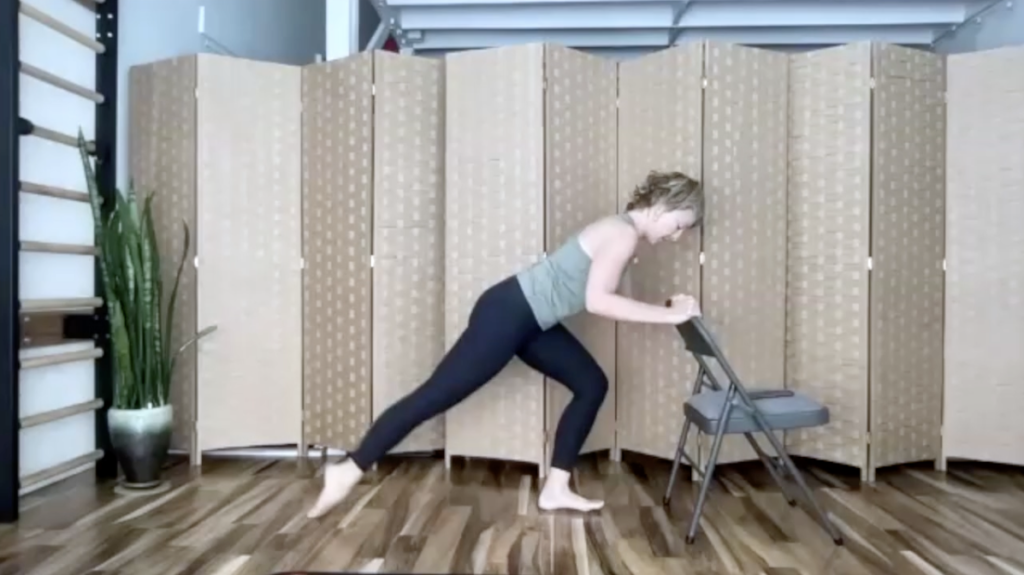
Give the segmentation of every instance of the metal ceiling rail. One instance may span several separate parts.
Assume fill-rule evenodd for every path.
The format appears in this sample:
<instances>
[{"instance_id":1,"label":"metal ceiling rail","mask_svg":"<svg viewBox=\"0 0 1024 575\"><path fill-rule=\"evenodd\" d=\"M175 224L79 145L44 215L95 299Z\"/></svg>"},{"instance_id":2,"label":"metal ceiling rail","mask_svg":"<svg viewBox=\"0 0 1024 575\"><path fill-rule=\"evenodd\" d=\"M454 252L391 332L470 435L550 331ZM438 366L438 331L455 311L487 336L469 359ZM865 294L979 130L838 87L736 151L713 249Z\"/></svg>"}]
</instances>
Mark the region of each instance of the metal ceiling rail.
<instances>
[{"instance_id":1,"label":"metal ceiling rail","mask_svg":"<svg viewBox=\"0 0 1024 575\"><path fill-rule=\"evenodd\" d=\"M636 47L659 48L695 39L711 39L757 45L824 45L871 39L896 43L926 45L950 27L962 23L974 4L972 0L863 0L856 2L833 0L371 0L382 20L377 32L389 31L403 47L420 51L481 48L547 40L578 48Z\"/></svg>"}]
</instances>

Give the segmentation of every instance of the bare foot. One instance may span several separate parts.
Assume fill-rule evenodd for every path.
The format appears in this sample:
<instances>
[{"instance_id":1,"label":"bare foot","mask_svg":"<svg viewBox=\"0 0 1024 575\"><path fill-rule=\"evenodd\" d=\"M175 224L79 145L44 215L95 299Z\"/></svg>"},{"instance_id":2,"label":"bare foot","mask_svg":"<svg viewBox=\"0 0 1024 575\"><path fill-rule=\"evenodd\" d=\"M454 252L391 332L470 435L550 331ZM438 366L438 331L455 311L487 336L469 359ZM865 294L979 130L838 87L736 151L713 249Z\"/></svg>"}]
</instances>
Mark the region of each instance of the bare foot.
<instances>
[{"instance_id":1,"label":"bare foot","mask_svg":"<svg viewBox=\"0 0 1024 575\"><path fill-rule=\"evenodd\" d=\"M538 508L547 511L566 509L585 512L593 511L603 508L604 502L585 498L572 492L569 486L570 473L562 469L552 468L538 499Z\"/></svg>"},{"instance_id":2,"label":"bare foot","mask_svg":"<svg viewBox=\"0 0 1024 575\"><path fill-rule=\"evenodd\" d=\"M327 513L335 506L345 499L352 489L359 481L362 475L362 471L350 459L342 463L326 465L324 473L324 485L317 501L307 514L310 519L321 517Z\"/></svg>"},{"instance_id":3,"label":"bare foot","mask_svg":"<svg viewBox=\"0 0 1024 575\"><path fill-rule=\"evenodd\" d=\"M547 511L566 509L584 512L595 511L600 509L604 506L604 501L593 500L587 499L566 489L563 491L550 490L545 488L541 493L538 499L538 505L540 509Z\"/></svg>"}]
</instances>

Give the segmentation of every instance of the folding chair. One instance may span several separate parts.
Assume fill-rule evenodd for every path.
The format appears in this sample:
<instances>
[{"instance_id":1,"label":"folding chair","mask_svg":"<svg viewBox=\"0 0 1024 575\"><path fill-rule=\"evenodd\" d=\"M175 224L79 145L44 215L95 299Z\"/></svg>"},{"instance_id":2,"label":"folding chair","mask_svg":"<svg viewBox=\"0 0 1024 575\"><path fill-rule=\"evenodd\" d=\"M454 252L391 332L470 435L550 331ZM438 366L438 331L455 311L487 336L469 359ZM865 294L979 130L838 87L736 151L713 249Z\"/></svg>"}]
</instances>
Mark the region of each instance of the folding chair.
<instances>
[{"instance_id":1,"label":"folding chair","mask_svg":"<svg viewBox=\"0 0 1024 575\"><path fill-rule=\"evenodd\" d=\"M829 421L829 409L802 393L784 389L747 391L701 319L695 318L676 327L686 347L698 363L699 369L692 396L684 405L685 419L663 502L668 507L681 461L684 457L703 479L686 539L687 544L693 544L724 436L728 434L743 434L780 488L788 503L795 506L796 502L784 480L785 472L789 473L812 510L837 545L842 545L842 536L812 494L804 479L773 432L826 425ZM696 425L701 432L714 437L706 468L702 471L686 451L686 443L691 425ZM754 432L761 432L767 437L777 457L769 457L754 438ZM708 358L714 358L729 381L727 387L723 387L708 365ZM711 390L702 391L705 386Z\"/></svg>"}]
</instances>

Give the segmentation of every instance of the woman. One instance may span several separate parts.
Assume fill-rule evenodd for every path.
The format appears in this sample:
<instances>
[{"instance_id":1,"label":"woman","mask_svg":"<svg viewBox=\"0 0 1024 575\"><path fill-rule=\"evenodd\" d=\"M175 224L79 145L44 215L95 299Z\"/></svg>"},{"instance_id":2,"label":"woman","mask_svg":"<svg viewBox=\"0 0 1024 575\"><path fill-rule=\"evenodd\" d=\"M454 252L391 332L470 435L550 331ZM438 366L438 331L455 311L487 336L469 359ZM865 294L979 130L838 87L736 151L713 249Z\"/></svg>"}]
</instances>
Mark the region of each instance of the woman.
<instances>
[{"instance_id":1,"label":"woman","mask_svg":"<svg viewBox=\"0 0 1024 575\"><path fill-rule=\"evenodd\" d=\"M422 423L456 405L493 378L516 356L534 369L568 387L574 396L558 421L550 473L538 498L542 510L568 509L588 512L602 508L604 502L585 499L569 490L570 473L607 392L608 381L600 367L579 341L559 322L584 310L613 320L658 324L681 324L699 314L697 303L691 296L675 296L670 307L639 302L616 294L621 277L640 239L655 244L665 240L676 241L684 231L698 225L703 215L703 196L699 183L683 174L652 172L633 194L626 213L601 219L587 226L548 257L517 274L504 279L482 293L472 309L466 329L423 385L388 408L373 424L359 447L346 461L325 468L323 490L308 517L320 517L345 498L367 469Z\"/></svg>"}]
</instances>

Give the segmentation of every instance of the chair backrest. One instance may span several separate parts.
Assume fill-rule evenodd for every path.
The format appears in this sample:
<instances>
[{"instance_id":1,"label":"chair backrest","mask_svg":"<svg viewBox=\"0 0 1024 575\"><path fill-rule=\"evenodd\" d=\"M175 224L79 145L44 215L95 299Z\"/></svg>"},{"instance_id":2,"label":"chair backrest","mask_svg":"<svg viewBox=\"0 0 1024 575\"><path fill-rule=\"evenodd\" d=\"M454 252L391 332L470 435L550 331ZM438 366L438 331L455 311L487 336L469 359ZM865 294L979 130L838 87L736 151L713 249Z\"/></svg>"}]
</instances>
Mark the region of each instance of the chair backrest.
<instances>
[{"instance_id":1,"label":"chair backrest","mask_svg":"<svg viewBox=\"0 0 1024 575\"><path fill-rule=\"evenodd\" d=\"M743 387L738 377L702 318L696 317L684 323L676 325L676 329L682 338L686 349L692 354L706 375L718 386L724 384L723 389L733 385ZM708 358L714 359L713 363L707 361ZM718 375L724 376L721 380ZM714 369L716 365L720 369Z\"/></svg>"},{"instance_id":2,"label":"chair backrest","mask_svg":"<svg viewBox=\"0 0 1024 575\"><path fill-rule=\"evenodd\" d=\"M696 317L686 322L675 326L683 340L687 350L697 355L715 358L720 363L724 363L724 356L721 351L710 332L700 317Z\"/></svg>"}]
</instances>

